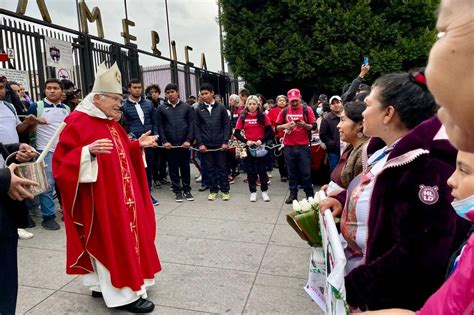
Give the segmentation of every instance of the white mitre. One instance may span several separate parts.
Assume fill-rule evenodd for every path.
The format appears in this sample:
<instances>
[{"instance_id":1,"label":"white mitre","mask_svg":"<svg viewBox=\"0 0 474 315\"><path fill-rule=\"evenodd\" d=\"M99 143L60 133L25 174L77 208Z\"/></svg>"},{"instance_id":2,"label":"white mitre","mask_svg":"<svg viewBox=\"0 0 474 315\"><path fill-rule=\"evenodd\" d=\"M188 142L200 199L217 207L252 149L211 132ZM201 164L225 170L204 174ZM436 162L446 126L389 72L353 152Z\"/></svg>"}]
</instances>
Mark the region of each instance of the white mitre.
<instances>
[{"instance_id":1,"label":"white mitre","mask_svg":"<svg viewBox=\"0 0 474 315\"><path fill-rule=\"evenodd\" d=\"M95 77L95 81L93 87L92 92L122 94L122 86L121 73L116 63L115 62L109 70L105 65L105 63L101 63L98 67L98 69Z\"/></svg>"}]
</instances>

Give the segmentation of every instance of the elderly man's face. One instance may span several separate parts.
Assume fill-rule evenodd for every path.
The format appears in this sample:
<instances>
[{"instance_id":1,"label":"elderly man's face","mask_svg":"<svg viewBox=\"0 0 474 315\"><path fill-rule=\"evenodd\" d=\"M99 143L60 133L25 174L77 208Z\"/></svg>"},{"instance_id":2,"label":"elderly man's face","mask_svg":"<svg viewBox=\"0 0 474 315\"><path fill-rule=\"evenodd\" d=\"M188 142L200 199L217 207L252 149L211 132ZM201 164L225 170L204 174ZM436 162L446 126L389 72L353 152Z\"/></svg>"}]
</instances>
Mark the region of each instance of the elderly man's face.
<instances>
[{"instance_id":1,"label":"elderly man's face","mask_svg":"<svg viewBox=\"0 0 474 315\"><path fill-rule=\"evenodd\" d=\"M437 23L437 30L444 33L431 49L429 60L426 70L427 83L438 104L442 107L439 112L439 116L446 128L450 140L458 149L467 151L474 152L474 138L471 131L474 123L474 98L472 92L474 85L474 17L472 13L474 9L474 2L470 0L442 0Z\"/></svg>"},{"instance_id":2,"label":"elderly man's face","mask_svg":"<svg viewBox=\"0 0 474 315\"><path fill-rule=\"evenodd\" d=\"M99 93L94 96L93 101L94 105L98 108L109 118L116 119L121 116L120 110L122 106L123 102L123 98L121 95L110 93Z\"/></svg>"}]
</instances>

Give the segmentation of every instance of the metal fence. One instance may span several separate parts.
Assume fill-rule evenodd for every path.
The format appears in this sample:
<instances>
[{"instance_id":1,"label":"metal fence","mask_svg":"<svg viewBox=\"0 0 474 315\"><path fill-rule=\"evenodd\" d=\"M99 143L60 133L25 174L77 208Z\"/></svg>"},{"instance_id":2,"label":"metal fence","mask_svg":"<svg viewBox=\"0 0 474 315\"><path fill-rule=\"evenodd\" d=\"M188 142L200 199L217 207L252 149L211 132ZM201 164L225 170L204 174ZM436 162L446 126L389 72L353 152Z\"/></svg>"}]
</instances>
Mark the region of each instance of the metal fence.
<instances>
[{"instance_id":1,"label":"metal fence","mask_svg":"<svg viewBox=\"0 0 474 315\"><path fill-rule=\"evenodd\" d=\"M105 62L109 67L116 61L122 73L122 80L125 88L128 81L133 78L140 78L145 86L152 83L158 84L162 87L168 83L173 82L179 86L182 98L192 95L197 95L201 84L207 82L213 84L216 93L221 94L225 100L238 89L238 81L226 75L209 71L161 56L139 49L134 44L126 45L99 38L95 36L60 26L50 24L38 19L20 15L0 8L0 52L6 52L8 48L13 48L14 58L6 62L0 62L0 69L11 69L24 71L28 73L29 92L34 100L40 99L44 91L44 83L48 78L57 77L55 69L46 65L45 37L50 37L70 43L72 47L73 67L70 80L85 93L89 91L93 84L96 71L99 64ZM141 56L145 56L155 58L157 66L142 67L139 61Z\"/></svg>"}]
</instances>

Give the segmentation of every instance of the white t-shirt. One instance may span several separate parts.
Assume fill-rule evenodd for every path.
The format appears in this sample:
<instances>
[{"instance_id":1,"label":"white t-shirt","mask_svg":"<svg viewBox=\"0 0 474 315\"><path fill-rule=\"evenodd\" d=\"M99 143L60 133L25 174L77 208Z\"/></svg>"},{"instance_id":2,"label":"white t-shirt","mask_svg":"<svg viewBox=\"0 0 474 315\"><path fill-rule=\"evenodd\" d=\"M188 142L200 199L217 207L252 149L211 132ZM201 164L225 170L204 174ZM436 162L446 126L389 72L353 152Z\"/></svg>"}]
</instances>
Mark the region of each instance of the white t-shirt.
<instances>
[{"instance_id":1,"label":"white t-shirt","mask_svg":"<svg viewBox=\"0 0 474 315\"><path fill-rule=\"evenodd\" d=\"M37 150L44 150L44 149L49 141L53 136L60 125L68 115L68 111L64 108L57 106L50 107L46 105L46 101L43 113L41 117L45 118L48 123L44 125L38 124L36 128L36 138ZM58 141L57 139L51 147L49 151L54 152Z\"/></svg>"},{"instance_id":2,"label":"white t-shirt","mask_svg":"<svg viewBox=\"0 0 474 315\"><path fill-rule=\"evenodd\" d=\"M12 111L3 101L0 101L0 142L5 143L3 144L17 143L19 142L19 138L18 134L15 127L21 123L17 116L15 110L15 115ZM11 107L14 109L12 104Z\"/></svg>"},{"instance_id":3,"label":"white t-shirt","mask_svg":"<svg viewBox=\"0 0 474 315\"><path fill-rule=\"evenodd\" d=\"M19 138L18 134L16 130L16 126L21 123L17 116L15 110L15 114L3 101L0 101L0 142L4 144L19 143ZM0 153L0 168L3 168L4 160L2 155ZM11 107L14 110L13 104Z\"/></svg>"}]
</instances>

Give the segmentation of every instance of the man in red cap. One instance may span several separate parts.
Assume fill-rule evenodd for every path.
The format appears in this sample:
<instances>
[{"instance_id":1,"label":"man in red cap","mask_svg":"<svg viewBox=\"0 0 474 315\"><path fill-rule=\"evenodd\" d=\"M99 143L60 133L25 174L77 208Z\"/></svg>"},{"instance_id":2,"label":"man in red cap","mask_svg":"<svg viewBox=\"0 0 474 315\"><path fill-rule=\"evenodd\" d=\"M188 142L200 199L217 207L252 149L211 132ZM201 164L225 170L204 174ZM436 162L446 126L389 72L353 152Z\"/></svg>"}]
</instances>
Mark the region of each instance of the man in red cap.
<instances>
[{"instance_id":1,"label":"man in red cap","mask_svg":"<svg viewBox=\"0 0 474 315\"><path fill-rule=\"evenodd\" d=\"M306 198L314 195L311 179L311 169L310 165L311 161L310 142L310 135L309 131L316 129L316 119L313 111L311 107L301 103L301 92L297 89L290 89L287 94L290 106L282 110L276 121L276 130L285 132L283 143L284 147L283 151L288 170L290 195L286 201L286 204L291 204L293 200L297 200L298 186L298 180L301 180L301 185L306 194Z\"/></svg>"}]
</instances>

